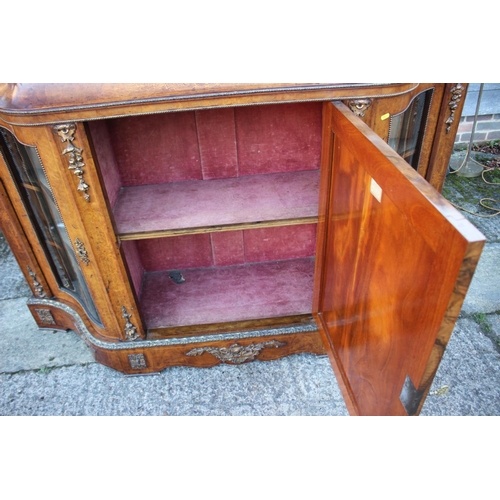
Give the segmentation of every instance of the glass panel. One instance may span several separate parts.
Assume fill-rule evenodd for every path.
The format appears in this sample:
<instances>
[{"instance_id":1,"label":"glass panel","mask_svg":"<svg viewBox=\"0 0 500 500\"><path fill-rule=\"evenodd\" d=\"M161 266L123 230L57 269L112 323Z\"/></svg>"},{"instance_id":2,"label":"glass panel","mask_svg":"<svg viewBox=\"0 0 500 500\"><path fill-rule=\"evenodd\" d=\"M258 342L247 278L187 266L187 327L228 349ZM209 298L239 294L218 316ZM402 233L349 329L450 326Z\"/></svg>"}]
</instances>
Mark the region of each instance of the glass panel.
<instances>
[{"instance_id":1,"label":"glass panel","mask_svg":"<svg viewBox=\"0 0 500 500\"><path fill-rule=\"evenodd\" d=\"M77 298L93 321L101 324L96 308L73 250L72 245L51 191L42 165L35 147L26 146L18 142L12 134L6 130L0 128L0 145L12 175L17 184L19 192L31 219L54 275L60 287Z\"/></svg>"},{"instance_id":2,"label":"glass panel","mask_svg":"<svg viewBox=\"0 0 500 500\"><path fill-rule=\"evenodd\" d=\"M407 109L400 114L391 116L388 144L402 156L414 169L418 168L419 159L432 96L433 89L429 89L414 98Z\"/></svg>"}]
</instances>

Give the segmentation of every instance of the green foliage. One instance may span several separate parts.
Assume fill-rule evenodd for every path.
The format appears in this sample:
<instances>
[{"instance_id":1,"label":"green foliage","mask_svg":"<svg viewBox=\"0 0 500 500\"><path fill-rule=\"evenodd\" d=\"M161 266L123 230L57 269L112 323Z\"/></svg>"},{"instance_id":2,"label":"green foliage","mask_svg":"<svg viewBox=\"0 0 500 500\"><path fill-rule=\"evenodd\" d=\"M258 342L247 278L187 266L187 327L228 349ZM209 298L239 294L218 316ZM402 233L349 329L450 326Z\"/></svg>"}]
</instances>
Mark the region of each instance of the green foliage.
<instances>
[{"instance_id":1,"label":"green foliage","mask_svg":"<svg viewBox=\"0 0 500 500\"><path fill-rule=\"evenodd\" d=\"M479 325L483 332L487 333L491 333L492 331L491 327L485 314L477 312L472 314L472 317L477 324Z\"/></svg>"},{"instance_id":2,"label":"green foliage","mask_svg":"<svg viewBox=\"0 0 500 500\"><path fill-rule=\"evenodd\" d=\"M43 374L47 374L51 372L54 368L55 367L52 367L42 366L38 372L39 373Z\"/></svg>"},{"instance_id":3,"label":"green foliage","mask_svg":"<svg viewBox=\"0 0 500 500\"><path fill-rule=\"evenodd\" d=\"M500 182L500 169L497 167L490 171L486 173L485 172L485 177L489 182L493 182L497 183Z\"/></svg>"}]
</instances>

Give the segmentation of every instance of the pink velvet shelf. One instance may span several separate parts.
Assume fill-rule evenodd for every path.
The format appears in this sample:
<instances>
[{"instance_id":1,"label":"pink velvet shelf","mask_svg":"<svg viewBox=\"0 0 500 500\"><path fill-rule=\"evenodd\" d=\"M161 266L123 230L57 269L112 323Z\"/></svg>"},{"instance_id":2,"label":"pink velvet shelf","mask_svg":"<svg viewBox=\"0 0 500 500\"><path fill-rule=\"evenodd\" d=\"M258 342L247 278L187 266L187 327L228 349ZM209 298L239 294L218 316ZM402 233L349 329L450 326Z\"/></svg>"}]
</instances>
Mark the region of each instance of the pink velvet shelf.
<instances>
[{"instance_id":1,"label":"pink velvet shelf","mask_svg":"<svg viewBox=\"0 0 500 500\"><path fill-rule=\"evenodd\" d=\"M164 234L179 234L215 230L237 229L242 226L260 223L270 225L294 223L316 222L318 213L319 170L302 171L255 175L221 179L189 181L129 187L122 188L114 209L115 219L119 236L123 239L139 239Z\"/></svg>"},{"instance_id":2,"label":"pink velvet shelf","mask_svg":"<svg viewBox=\"0 0 500 500\"><path fill-rule=\"evenodd\" d=\"M311 314L312 308L314 257L290 260L220 267L194 269L182 271L185 282L177 285L169 277L167 272L146 273L141 296L141 306L146 325L149 329L167 327L209 324L305 314Z\"/></svg>"}]
</instances>

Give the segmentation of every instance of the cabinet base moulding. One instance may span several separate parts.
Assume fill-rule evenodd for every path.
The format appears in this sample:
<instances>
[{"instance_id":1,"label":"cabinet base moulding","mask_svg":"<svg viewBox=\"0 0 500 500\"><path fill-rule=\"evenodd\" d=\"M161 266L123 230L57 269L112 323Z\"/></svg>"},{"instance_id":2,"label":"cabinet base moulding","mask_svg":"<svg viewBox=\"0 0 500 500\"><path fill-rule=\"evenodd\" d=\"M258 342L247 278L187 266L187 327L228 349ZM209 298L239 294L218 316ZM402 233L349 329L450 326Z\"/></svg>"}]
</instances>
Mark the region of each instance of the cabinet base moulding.
<instances>
[{"instance_id":1,"label":"cabinet base moulding","mask_svg":"<svg viewBox=\"0 0 500 500\"><path fill-rule=\"evenodd\" d=\"M225 362L236 364L255 360L266 361L274 360L294 354L305 353L325 355L325 351L315 323L312 321L291 325L241 331L232 331L202 335L150 340L140 340L132 342L108 342L98 339L91 333L78 314L69 306L53 300L31 298L27 305L35 310L43 308L62 313L72 319L73 328L83 339L90 348L97 362L126 374L149 373L158 372L170 366L185 366L207 368ZM233 360L225 353L236 352ZM228 324L229 331L232 326ZM235 343L238 347L235 351Z\"/></svg>"}]
</instances>

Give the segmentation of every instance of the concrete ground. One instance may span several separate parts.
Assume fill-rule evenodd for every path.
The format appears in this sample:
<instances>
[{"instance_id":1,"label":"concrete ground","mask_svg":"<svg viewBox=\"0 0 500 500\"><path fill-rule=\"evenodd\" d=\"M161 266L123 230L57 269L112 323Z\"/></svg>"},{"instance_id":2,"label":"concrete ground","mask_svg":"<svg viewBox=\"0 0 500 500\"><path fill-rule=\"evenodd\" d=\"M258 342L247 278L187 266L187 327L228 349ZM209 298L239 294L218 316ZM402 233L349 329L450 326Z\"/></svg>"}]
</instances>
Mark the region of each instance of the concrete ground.
<instances>
[{"instance_id":1,"label":"concrete ground","mask_svg":"<svg viewBox=\"0 0 500 500\"><path fill-rule=\"evenodd\" d=\"M208 369L180 367L166 369L158 376L128 377L96 363L79 337L73 332L58 332L50 330L38 330L25 304L30 292L2 235L0 241L0 324L2 328L0 339L0 415L331 415L347 415L346 408L327 358L310 355L297 355L273 362L254 362L238 366L222 365ZM498 276L500 265L500 217L485 219L468 216L489 238L457 324L421 415L500 415L500 290Z\"/></svg>"}]
</instances>

